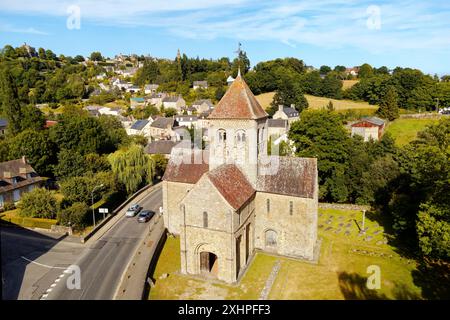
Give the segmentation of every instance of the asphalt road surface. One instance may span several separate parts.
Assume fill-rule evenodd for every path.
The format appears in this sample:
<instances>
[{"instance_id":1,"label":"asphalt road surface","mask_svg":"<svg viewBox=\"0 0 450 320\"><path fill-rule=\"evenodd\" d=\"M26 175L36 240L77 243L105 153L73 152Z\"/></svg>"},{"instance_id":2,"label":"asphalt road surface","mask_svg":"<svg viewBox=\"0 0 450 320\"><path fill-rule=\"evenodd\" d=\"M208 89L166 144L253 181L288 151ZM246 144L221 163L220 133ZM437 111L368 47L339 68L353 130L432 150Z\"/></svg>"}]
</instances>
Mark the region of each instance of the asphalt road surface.
<instances>
[{"instance_id":1,"label":"asphalt road surface","mask_svg":"<svg viewBox=\"0 0 450 320\"><path fill-rule=\"evenodd\" d=\"M55 244L50 242L45 249L49 255L56 256L45 263L42 262L42 257L37 254L29 256L27 270L30 265L34 267L48 270L45 276L45 281L41 281L39 290L34 290L33 296L17 294L17 298L31 299L80 300L108 300L113 298L122 276L139 243L144 237L149 228L149 223L137 223L137 217L129 218L124 216L125 209L118 213L123 216L101 237L92 243L84 245L63 240ZM162 203L162 188L157 188L138 203L145 209L149 209L158 213ZM81 278L80 288L69 289L67 285L67 279L73 275L64 271L70 265L79 266ZM21 291L28 290L30 284L28 272L24 273ZM60 261L53 251L57 248L62 245L62 250L67 254ZM11 278L11 274L3 274L2 278L7 279ZM18 284L10 281L10 289ZM3 240L2 242L2 268L3 266ZM42 239L41 242L52 241L48 239ZM9 268L12 273L13 264ZM67 251L73 254L69 257ZM23 240L25 247L27 240ZM36 262L32 259L37 256ZM10 245L15 247L15 243ZM13 291L11 296L15 296Z\"/></svg>"}]
</instances>

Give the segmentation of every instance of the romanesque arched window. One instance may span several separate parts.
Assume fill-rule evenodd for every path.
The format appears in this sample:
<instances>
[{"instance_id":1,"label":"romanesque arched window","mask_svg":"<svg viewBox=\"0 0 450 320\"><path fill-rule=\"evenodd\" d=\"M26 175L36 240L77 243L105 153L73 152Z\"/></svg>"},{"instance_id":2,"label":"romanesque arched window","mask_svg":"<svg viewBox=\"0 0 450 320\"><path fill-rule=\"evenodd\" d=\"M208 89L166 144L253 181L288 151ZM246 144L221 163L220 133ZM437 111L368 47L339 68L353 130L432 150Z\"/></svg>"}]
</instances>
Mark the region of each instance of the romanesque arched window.
<instances>
[{"instance_id":1,"label":"romanesque arched window","mask_svg":"<svg viewBox=\"0 0 450 320\"><path fill-rule=\"evenodd\" d=\"M235 135L237 144L240 145L244 144L246 139L245 130L238 130Z\"/></svg>"},{"instance_id":2,"label":"romanesque arched window","mask_svg":"<svg viewBox=\"0 0 450 320\"><path fill-rule=\"evenodd\" d=\"M222 143L226 141L226 130L222 129L217 130L218 140L221 144Z\"/></svg>"}]
</instances>

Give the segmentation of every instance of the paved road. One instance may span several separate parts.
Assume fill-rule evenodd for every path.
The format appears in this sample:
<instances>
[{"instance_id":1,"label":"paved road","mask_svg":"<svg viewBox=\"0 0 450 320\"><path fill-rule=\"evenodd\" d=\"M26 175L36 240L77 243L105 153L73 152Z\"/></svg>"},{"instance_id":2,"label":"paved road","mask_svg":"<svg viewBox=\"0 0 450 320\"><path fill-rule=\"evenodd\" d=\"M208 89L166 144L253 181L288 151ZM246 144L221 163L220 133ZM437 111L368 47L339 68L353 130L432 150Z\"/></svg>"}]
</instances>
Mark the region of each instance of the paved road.
<instances>
[{"instance_id":1,"label":"paved road","mask_svg":"<svg viewBox=\"0 0 450 320\"><path fill-rule=\"evenodd\" d=\"M12 300L21 299L39 299L43 292L49 288L62 269L72 264L83 251L83 246L77 238L65 237L57 236L51 233L37 232L22 228L15 228L1 227L0 237L1 243L2 289L2 299Z\"/></svg>"},{"instance_id":2,"label":"paved road","mask_svg":"<svg viewBox=\"0 0 450 320\"><path fill-rule=\"evenodd\" d=\"M149 223L138 223L136 218L124 218L125 209L118 213L123 216L101 237L97 240L88 242L84 245L79 242L79 238L73 237L58 237L53 234L37 232L26 229L6 228L1 228L2 270L2 299L40 299L44 294L46 299L112 299L121 277L137 246L148 230ZM145 208L159 212L159 208L162 204L162 188L157 188L138 202ZM81 272L81 289L68 290L66 286L66 279L71 274L64 274L65 269L71 265L79 265Z\"/></svg>"},{"instance_id":3,"label":"paved road","mask_svg":"<svg viewBox=\"0 0 450 320\"><path fill-rule=\"evenodd\" d=\"M80 267L81 275L81 288L69 290L66 285L66 279L69 275L61 276L61 281L57 282L45 298L47 299L70 300L103 300L112 299L119 283L122 274L125 270L137 247L140 241L148 231L149 223L138 223L136 218L127 218L123 216L114 226L99 239L89 245L75 264ZM159 213L159 207L162 206L162 188L157 188L139 203L145 209L149 209ZM124 211L118 214L124 214Z\"/></svg>"}]
</instances>

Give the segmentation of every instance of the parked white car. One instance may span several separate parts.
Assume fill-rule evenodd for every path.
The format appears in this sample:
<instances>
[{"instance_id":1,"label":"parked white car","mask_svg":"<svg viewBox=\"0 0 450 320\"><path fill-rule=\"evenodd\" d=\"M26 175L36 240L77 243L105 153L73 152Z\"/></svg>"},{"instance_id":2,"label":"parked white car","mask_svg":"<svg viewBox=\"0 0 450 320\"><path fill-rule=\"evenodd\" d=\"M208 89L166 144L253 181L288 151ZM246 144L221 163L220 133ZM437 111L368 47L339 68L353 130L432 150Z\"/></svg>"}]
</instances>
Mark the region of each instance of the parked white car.
<instances>
[{"instance_id":1,"label":"parked white car","mask_svg":"<svg viewBox=\"0 0 450 320\"><path fill-rule=\"evenodd\" d=\"M133 217L138 213L141 211L142 207L137 204L133 204L133 205L129 207L125 214L126 217Z\"/></svg>"}]
</instances>

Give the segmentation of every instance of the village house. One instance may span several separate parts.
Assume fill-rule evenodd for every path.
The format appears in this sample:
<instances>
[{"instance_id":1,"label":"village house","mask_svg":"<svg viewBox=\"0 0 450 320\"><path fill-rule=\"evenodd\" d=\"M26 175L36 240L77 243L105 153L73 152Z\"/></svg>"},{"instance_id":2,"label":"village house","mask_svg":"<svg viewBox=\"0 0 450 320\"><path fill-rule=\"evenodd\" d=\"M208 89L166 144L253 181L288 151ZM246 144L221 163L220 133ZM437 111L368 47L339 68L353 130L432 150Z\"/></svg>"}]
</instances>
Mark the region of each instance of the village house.
<instances>
[{"instance_id":1,"label":"village house","mask_svg":"<svg viewBox=\"0 0 450 320\"><path fill-rule=\"evenodd\" d=\"M197 122L198 120L197 116L189 115L178 115L176 116L175 117L176 122L177 121L180 126L185 126L188 128L192 127L190 126L197 127Z\"/></svg>"},{"instance_id":2,"label":"village house","mask_svg":"<svg viewBox=\"0 0 450 320\"><path fill-rule=\"evenodd\" d=\"M153 141L154 140L169 140L176 139L176 135L173 129L174 127L178 126L178 124L174 118L171 118L159 117L151 123L150 130L150 135Z\"/></svg>"},{"instance_id":3,"label":"village house","mask_svg":"<svg viewBox=\"0 0 450 320\"><path fill-rule=\"evenodd\" d=\"M23 194L30 191L34 188L42 185L46 179L39 176L27 161L25 157L19 159L13 160L0 163L0 209L7 203L14 203L18 202Z\"/></svg>"},{"instance_id":4,"label":"village house","mask_svg":"<svg viewBox=\"0 0 450 320\"><path fill-rule=\"evenodd\" d=\"M122 112L122 109L119 107L103 107L97 110L101 115L105 115L120 116Z\"/></svg>"},{"instance_id":5,"label":"village house","mask_svg":"<svg viewBox=\"0 0 450 320\"><path fill-rule=\"evenodd\" d=\"M209 111L198 114L197 115L197 127L200 128L204 128L204 129L209 127L209 125L210 121L209 121L208 117L212 111L213 110L209 110Z\"/></svg>"},{"instance_id":6,"label":"village house","mask_svg":"<svg viewBox=\"0 0 450 320\"><path fill-rule=\"evenodd\" d=\"M123 91L133 86L131 82L127 82L122 80L118 78L114 78L112 81L112 85L118 88Z\"/></svg>"},{"instance_id":7,"label":"village house","mask_svg":"<svg viewBox=\"0 0 450 320\"><path fill-rule=\"evenodd\" d=\"M0 118L0 136L4 136L6 133L6 131L8 123L7 119Z\"/></svg>"},{"instance_id":8,"label":"village house","mask_svg":"<svg viewBox=\"0 0 450 320\"><path fill-rule=\"evenodd\" d=\"M126 129L127 134L130 135L140 135L145 137L149 137L151 136L150 129L151 125L153 122L153 120L144 119L142 120L136 120L130 127Z\"/></svg>"},{"instance_id":9,"label":"village house","mask_svg":"<svg viewBox=\"0 0 450 320\"><path fill-rule=\"evenodd\" d=\"M158 84L147 84L149 85L145 85L144 89L144 93L147 94L152 94L156 93L159 86Z\"/></svg>"},{"instance_id":10,"label":"village house","mask_svg":"<svg viewBox=\"0 0 450 320\"><path fill-rule=\"evenodd\" d=\"M255 252L261 251L304 260L317 260L319 249L317 242L318 179L317 158L267 156L267 114L259 104L242 77L238 76L208 118L211 124L208 130L210 141L209 149L193 151L177 147L173 149L163 180L163 215L165 225L169 232L180 237L181 273L217 279L229 283L235 283L247 268Z\"/></svg>"},{"instance_id":11,"label":"village house","mask_svg":"<svg viewBox=\"0 0 450 320\"><path fill-rule=\"evenodd\" d=\"M358 76L360 67L352 67L350 68L346 68L345 73L347 75Z\"/></svg>"},{"instance_id":12,"label":"village house","mask_svg":"<svg viewBox=\"0 0 450 320\"><path fill-rule=\"evenodd\" d=\"M299 119L299 112L296 110L294 105L291 105L291 107L286 107L282 105L279 105L277 110L273 116L273 119L281 119L288 120L289 125L294 121L300 120Z\"/></svg>"},{"instance_id":13,"label":"village house","mask_svg":"<svg viewBox=\"0 0 450 320\"><path fill-rule=\"evenodd\" d=\"M288 120L282 119L268 119L268 137L278 138L279 137L288 132L289 128L289 124Z\"/></svg>"},{"instance_id":14,"label":"village house","mask_svg":"<svg viewBox=\"0 0 450 320\"><path fill-rule=\"evenodd\" d=\"M185 101L180 94L179 96L171 97L165 97L162 101L162 103L165 109L171 108L176 109L178 113L181 113L186 106L186 102Z\"/></svg>"},{"instance_id":15,"label":"village house","mask_svg":"<svg viewBox=\"0 0 450 320\"><path fill-rule=\"evenodd\" d=\"M130 100L130 107L131 109L135 109L137 107L144 107L146 104L146 100L142 97L131 97Z\"/></svg>"},{"instance_id":16,"label":"village house","mask_svg":"<svg viewBox=\"0 0 450 320\"><path fill-rule=\"evenodd\" d=\"M196 109L197 113L202 113L210 111L215 108L214 107L214 106L210 99L198 99L200 100L196 100L192 105L192 107L194 107Z\"/></svg>"},{"instance_id":17,"label":"village house","mask_svg":"<svg viewBox=\"0 0 450 320\"><path fill-rule=\"evenodd\" d=\"M164 156L164 157L168 159L169 158L173 148L178 142L170 140L160 140L156 141L153 141L147 144L144 150L145 153L151 155L159 154Z\"/></svg>"},{"instance_id":18,"label":"village house","mask_svg":"<svg viewBox=\"0 0 450 320\"><path fill-rule=\"evenodd\" d=\"M227 78L226 82L227 80L227 85L230 86L233 82L235 80L231 75Z\"/></svg>"},{"instance_id":19,"label":"village house","mask_svg":"<svg viewBox=\"0 0 450 320\"><path fill-rule=\"evenodd\" d=\"M193 88L194 90L201 89L206 89L208 88L208 84L207 81L193 81Z\"/></svg>"},{"instance_id":20,"label":"village house","mask_svg":"<svg viewBox=\"0 0 450 320\"><path fill-rule=\"evenodd\" d=\"M163 99L167 97L167 93L163 92L158 92L153 94L148 97L146 97L148 104L156 106L158 108L160 108L163 104Z\"/></svg>"},{"instance_id":21,"label":"village house","mask_svg":"<svg viewBox=\"0 0 450 320\"><path fill-rule=\"evenodd\" d=\"M371 139L377 142L382 136L384 131L385 125L385 121L377 117L366 117L356 122L351 125L351 136L358 135L363 137L364 141L368 141Z\"/></svg>"}]
</instances>

